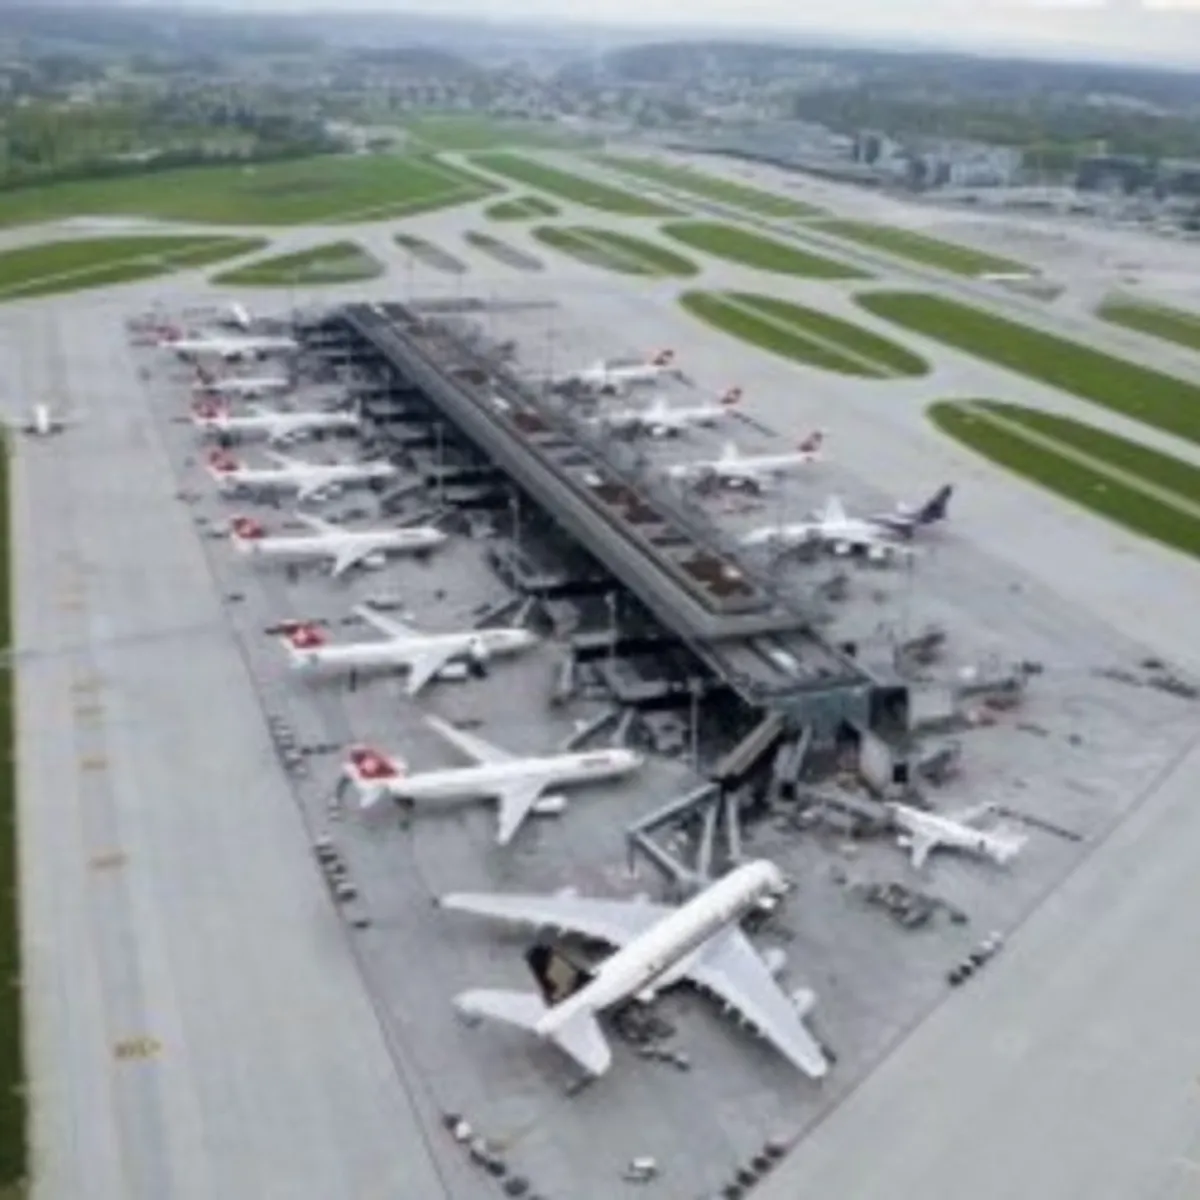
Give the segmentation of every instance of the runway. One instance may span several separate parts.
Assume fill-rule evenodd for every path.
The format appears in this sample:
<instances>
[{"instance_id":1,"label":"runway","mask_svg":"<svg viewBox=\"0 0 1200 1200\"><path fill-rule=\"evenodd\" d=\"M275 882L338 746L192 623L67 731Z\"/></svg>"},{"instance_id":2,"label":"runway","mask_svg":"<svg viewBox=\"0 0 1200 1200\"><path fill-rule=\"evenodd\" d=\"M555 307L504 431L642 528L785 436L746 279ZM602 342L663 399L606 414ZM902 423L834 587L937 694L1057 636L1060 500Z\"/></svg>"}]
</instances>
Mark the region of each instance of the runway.
<instances>
[{"instance_id":1,"label":"runway","mask_svg":"<svg viewBox=\"0 0 1200 1200\"><path fill-rule=\"evenodd\" d=\"M36 1198L211 1200L220 1195L303 1198L452 1195L456 1161L443 1170L425 1144L437 1116L407 1095L357 973L353 952L308 851L306 829L269 745L261 710L153 423L126 345L116 305L92 297L24 311L5 321L5 352L22 370L14 397L44 397L79 412L84 422L61 438L16 443L13 495L19 714L19 792L28 1008Z\"/></svg>"}]
</instances>

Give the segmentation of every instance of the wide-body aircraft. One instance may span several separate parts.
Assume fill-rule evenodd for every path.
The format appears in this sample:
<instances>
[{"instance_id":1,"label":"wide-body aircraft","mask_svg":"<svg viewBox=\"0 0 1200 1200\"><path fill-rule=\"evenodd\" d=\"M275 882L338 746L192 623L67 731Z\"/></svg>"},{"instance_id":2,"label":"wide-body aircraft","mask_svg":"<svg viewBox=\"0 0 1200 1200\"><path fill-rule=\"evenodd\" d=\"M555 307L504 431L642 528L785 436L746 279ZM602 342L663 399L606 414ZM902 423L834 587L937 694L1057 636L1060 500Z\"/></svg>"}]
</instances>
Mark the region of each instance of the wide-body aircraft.
<instances>
[{"instance_id":1,"label":"wide-body aircraft","mask_svg":"<svg viewBox=\"0 0 1200 1200\"><path fill-rule=\"evenodd\" d=\"M566 798L556 789L609 780L635 771L643 762L641 754L619 747L541 755L515 755L431 715L426 722L472 762L472 766L409 773L403 760L362 745L351 750L343 773L353 785L365 809L389 799L418 807L494 799L497 807L497 844L507 845L530 813L559 815L566 806Z\"/></svg>"},{"instance_id":2,"label":"wide-body aircraft","mask_svg":"<svg viewBox=\"0 0 1200 1200\"><path fill-rule=\"evenodd\" d=\"M352 411L332 410L283 411L251 403L245 413L234 414L227 404L210 400L199 400L192 405L192 422L201 431L224 437L245 437L262 436L274 444L314 434L357 430L361 424L360 418Z\"/></svg>"},{"instance_id":3,"label":"wide-body aircraft","mask_svg":"<svg viewBox=\"0 0 1200 1200\"><path fill-rule=\"evenodd\" d=\"M539 993L476 989L459 994L453 1003L462 1014L515 1025L555 1044L594 1077L605 1073L611 1064L612 1052L597 1019L600 1013L633 1000L647 1000L673 985L688 982L715 996L803 1073L818 1079L829 1069L825 1052L803 1022L816 1000L809 990L788 995L776 980L783 954L760 956L737 925L753 907L783 893L785 885L777 866L763 859L740 866L675 909L645 900L587 899L567 892L554 895L454 894L442 896L439 907L536 929L550 928L608 944L617 950L592 971L580 967L547 945L535 945L526 957L539 985Z\"/></svg>"},{"instance_id":4,"label":"wide-body aircraft","mask_svg":"<svg viewBox=\"0 0 1200 1200\"><path fill-rule=\"evenodd\" d=\"M605 412L595 419L597 424L617 432L632 434L647 434L652 437L667 437L681 434L691 427L712 427L728 417L743 398L741 388L732 388L713 403L672 407L665 397L659 396L652 404L642 408L622 408Z\"/></svg>"},{"instance_id":5,"label":"wide-body aircraft","mask_svg":"<svg viewBox=\"0 0 1200 1200\"><path fill-rule=\"evenodd\" d=\"M588 367L568 372L551 380L553 385L560 388L574 386L604 394L616 394L636 386L655 383L666 375L676 373L674 365L675 355L672 349L663 349L640 361L628 362L601 360Z\"/></svg>"},{"instance_id":6,"label":"wide-body aircraft","mask_svg":"<svg viewBox=\"0 0 1200 1200\"><path fill-rule=\"evenodd\" d=\"M296 512L294 518L309 528L307 533L270 536L260 522L251 517L239 515L230 519L230 535L235 549L247 558L288 562L324 560L331 562L330 577L339 578L354 566L381 567L389 555L427 552L445 544L448 535L434 526L385 527L362 529L348 529L308 513Z\"/></svg>"},{"instance_id":7,"label":"wide-body aircraft","mask_svg":"<svg viewBox=\"0 0 1200 1200\"><path fill-rule=\"evenodd\" d=\"M208 470L223 492L232 493L239 491L278 493L295 492L299 501L332 495L349 486L386 483L398 474L398 468L386 461L315 463L298 460L274 451L262 452L274 464L270 467L247 467L225 450L214 450L208 457Z\"/></svg>"},{"instance_id":8,"label":"wide-body aircraft","mask_svg":"<svg viewBox=\"0 0 1200 1200\"><path fill-rule=\"evenodd\" d=\"M423 633L406 621L380 613L369 605L359 605L352 611L384 636L381 640L336 644L330 642L323 629L313 622L289 621L281 626L282 640L294 670L334 674L367 673L393 670L407 671L406 692L412 696L453 664L463 664L481 674L492 659L518 653L538 644L537 634L522 627L490 627L444 633Z\"/></svg>"},{"instance_id":9,"label":"wide-body aircraft","mask_svg":"<svg viewBox=\"0 0 1200 1200\"><path fill-rule=\"evenodd\" d=\"M861 553L871 560L880 561L912 555L911 542L917 531L945 519L953 487L945 484L923 505L915 507L900 505L895 510L864 517L849 516L839 498L831 497L823 509L807 520L756 529L742 537L743 544L752 546L765 545L783 547L819 542L835 554L842 555Z\"/></svg>"},{"instance_id":10,"label":"wide-body aircraft","mask_svg":"<svg viewBox=\"0 0 1200 1200\"><path fill-rule=\"evenodd\" d=\"M674 480L700 484L712 482L724 487L754 491L762 491L772 478L807 467L820 460L824 437L822 431L816 431L799 443L795 450L787 453L749 456L742 454L734 443L727 443L720 457L716 459L672 464L665 469L667 477Z\"/></svg>"}]
</instances>

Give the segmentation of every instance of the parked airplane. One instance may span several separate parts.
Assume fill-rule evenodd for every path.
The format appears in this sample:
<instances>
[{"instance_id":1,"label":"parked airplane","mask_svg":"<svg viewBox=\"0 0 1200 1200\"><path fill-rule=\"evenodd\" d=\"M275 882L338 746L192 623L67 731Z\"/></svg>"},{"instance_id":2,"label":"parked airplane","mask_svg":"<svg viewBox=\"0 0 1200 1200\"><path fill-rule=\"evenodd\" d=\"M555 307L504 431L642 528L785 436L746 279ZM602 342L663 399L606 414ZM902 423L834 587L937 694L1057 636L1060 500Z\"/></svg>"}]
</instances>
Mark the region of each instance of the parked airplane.
<instances>
[{"instance_id":1,"label":"parked airplane","mask_svg":"<svg viewBox=\"0 0 1200 1200\"><path fill-rule=\"evenodd\" d=\"M33 405L28 419L19 426L23 432L29 435L41 437L59 434L72 425L78 423L78 418L66 416L56 416L49 405L40 403Z\"/></svg>"},{"instance_id":2,"label":"parked airplane","mask_svg":"<svg viewBox=\"0 0 1200 1200\"><path fill-rule=\"evenodd\" d=\"M435 526L418 526L351 530L309 514L297 512L295 518L310 528L310 533L281 536L268 536L262 524L249 516L235 516L229 521L233 545L242 555L287 561L318 559L332 560L331 577L338 578L355 565L378 567L384 565L386 555L427 551L442 545L448 536Z\"/></svg>"},{"instance_id":3,"label":"parked airplane","mask_svg":"<svg viewBox=\"0 0 1200 1200\"><path fill-rule=\"evenodd\" d=\"M945 484L921 507L898 506L894 511L860 518L848 515L839 498L831 497L823 509L808 520L776 526L767 526L751 531L742 538L743 544L788 546L818 541L836 554L845 555L858 552L875 561L911 554L910 540L918 529L945 519L953 487Z\"/></svg>"},{"instance_id":4,"label":"parked airplane","mask_svg":"<svg viewBox=\"0 0 1200 1200\"><path fill-rule=\"evenodd\" d=\"M711 427L727 417L742 398L742 389L730 388L716 403L671 407L665 397L660 396L647 408L626 408L609 411L596 417L596 423L618 432L644 433L654 437L663 437L681 434L690 426Z\"/></svg>"},{"instance_id":5,"label":"parked airplane","mask_svg":"<svg viewBox=\"0 0 1200 1200\"><path fill-rule=\"evenodd\" d=\"M398 472L395 466L385 461L318 463L297 460L274 451L263 450L263 454L275 464L270 468L248 468L226 450L215 450L208 456L208 469L222 490L227 493L241 490L281 492L295 491L299 501L331 495L350 485L380 484L394 477Z\"/></svg>"},{"instance_id":6,"label":"parked airplane","mask_svg":"<svg viewBox=\"0 0 1200 1200\"><path fill-rule=\"evenodd\" d=\"M973 825L976 820L995 811L995 805L983 804L951 814L937 814L920 810L898 803L887 805L901 831L897 844L908 849L913 867L920 870L932 849L944 846L989 858L999 865L1005 865L1017 856L1027 840L1026 835L1007 830L984 830Z\"/></svg>"},{"instance_id":7,"label":"parked airplane","mask_svg":"<svg viewBox=\"0 0 1200 1200\"><path fill-rule=\"evenodd\" d=\"M282 628L283 641L294 669L346 673L401 669L408 671L406 693L413 695L453 664L465 663L470 670L481 671L492 658L518 653L538 643L537 634L521 627L492 627L445 633L423 633L405 621L381 614L369 605L359 605L352 611L385 636L382 640L331 645L322 628L311 622L286 622Z\"/></svg>"},{"instance_id":8,"label":"parked airplane","mask_svg":"<svg viewBox=\"0 0 1200 1200\"><path fill-rule=\"evenodd\" d=\"M783 956L761 957L736 924L752 907L783 892L784 880L775 864L761 860L742 865L676 909L644 900L587 899L567 893L545 896L453 894L441 898L440 907L536 928L552 928L606 943L618 949L593 971L584 970L548 946L535 945L526 956L540 987L540 994L490 990L470 990L455 997L455 1007L465 1015L500 1020L550 1040L595 1077L611 1066L611 1051L597 1020L598 1013L633 999L645 1000L685 980L708 992L741 1017L798 1069L817 1079L828 1070L827 1057L802 1020L816 1000L810 991L787 995L776 980Z\"/></svg>"},{"instance_id":9,"label":"parked airplane","mask_svg":"<svg viewBox=\"0 0 1200 1200\"><path fill-rule=\"evenodd\" d=\"M552 380L555 387L576 385L604 394L615 394L630 387L657 382L663 376L674 372L674 350L664 349L642 361L628 362L601 360L589 367L573 371Z\"/></svg>"},{"instance_id":10,"label":"parked airplane","mask_svg":"<svg viewBox=\"0 0 1200 1200\"><path fill-rule=\"evenodd\" d=\"M177 329L169 329L162 344L182 358L210 356L226 359L235 359L292 353L300 349L296 339L284 336L229 336L189 337L181 336Z\"/></svg>"},{"instance_id":11,"label":"parked airplane","mask_svg":"<svg viewBox=\"0 0 1200 1200\"><path fill-rule=\"evenodd\" d=\"M226 403L202 399L192 404L192 422L201 431L227 436L247 436L264 435L271 443L279 443L312 434L345 430L357 430L361 423L356 412L334 410L284 411L269 408L259 404L250 404L245 414L234 415Z\"/></svg>"},{"instance_id":12,"label":"parked airplane","mask_svg":"<svg viewBox=\"0 0 1200 1200\"><path fill-rule=\"evenodd\" d=\"M632 772L642 765L642 756L626 748L612 748L545 755L516 756L436 717L429 716L428 724L474 763L468 767L439 769L409 775L404 762L367 747L354 747L343 771L359 794L361 806L368 809L386 798L413 805L495 799L498 806L497 844L507 845L530 813L557 815L565 808L566 798L558 792L546 794L548 790L611 779Z\"/></svg>"},{"instance_id":13,"label":"parked airplane","mask_svg":"<svg viewBox=\"0 0 1200 1200\"><path fill-rule=\"evenodd\" d=\"M270 376L217 378L203 371L199 376L197 390L205 394L242 399L251 399L290 390L293 383L285 376Z\"/></svg>"},{"instance_id":14,"label":"parked airplane","mask_svg":"<svg viewBox=\"0 0 1200 1200\"><path fill-rule=\"evenodd\" d=\"M666 468L666 476L672 480L703 482L713 481L722 486L753 491L763 490L768 479L811 464L820 460L824 437L822 431L814 431L811 435L799 443L795 451L781 454L744 456L732 441L726 444L720 457L714 460L672 464Z\"/></svg>"}]
</instances>

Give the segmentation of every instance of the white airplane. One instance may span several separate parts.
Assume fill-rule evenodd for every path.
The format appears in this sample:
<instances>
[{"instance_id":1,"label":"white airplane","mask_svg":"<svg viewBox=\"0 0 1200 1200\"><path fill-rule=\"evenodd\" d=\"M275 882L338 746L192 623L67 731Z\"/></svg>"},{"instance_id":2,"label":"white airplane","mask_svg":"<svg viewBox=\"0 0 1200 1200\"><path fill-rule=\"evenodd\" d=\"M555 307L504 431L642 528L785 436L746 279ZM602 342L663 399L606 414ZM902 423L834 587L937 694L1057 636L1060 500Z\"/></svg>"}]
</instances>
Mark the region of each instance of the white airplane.
<instances>
[{"instance_id":1,"label":"white airplane","mask_svg":"<svg viewBox=\"0 0 1200 1200\"><path fill-rule=\"evenodd\" d=\"M953 487L944 485L924 504L916 508L900 505L893 512L864 517L850 517L838 497L831 497L823 509L808 520L776 526L767 526L751 531L742 538L743 544L751 546L771 545L788 546L818 541L838 556L859 552L875 562L912 554L909 542L917 530L945 519Z\"/></svg>"},{"instance_id":2,"label":"white airplane","mask_svg":"<svg viewBox=\"0 0 1200 1200\"><path fill-rule=\"evenodd\" d=\"M182 358L210 356L230 359L292 353L300 348L297 340L284 336L223 336L193 337L181 336L178 330L170 329L161 343Z\"/></svg>"},{"instance_id":3,"label":"white airplane","mask_svg":"<svg viewBox=\"0 0 1200 1200\"><path fill-rule=\"evenodd\" d=\"M274 466L262 468L248 468L226 450L214 450L207 459L208 470L223 492L228 494L241 490L283 492L295 491L299 501L333 494L348 486L384 482L398 475L397 467L385 461L318 463L297 460L274 451L264 450L263 454L273 462Z\"/></svg>"},{"instance_id":4,"label":"white airplane","mask_svg":"<svg viewBox=\"0 0 1200 1200\"><path fill-rule=\"evenodd\" d=\"M816 431L799 443L795 451L782 454L743 456L734 443L727 443L720 457L713 460L672 464L665 469L667 477L674 480L714 481L725 487L757 491L762 490L768 479L820 461L824 436L821 431Z\"/></svg>"},{"instance_id":5,"label":"white airplane","mask_svg":"<svg viewBox=\"0 0 1200 1200\"><path fill-rule=\"evenodd\" d=\"M681 434L690 426L711 427L727 417L741 400L743 394L740 388L730 388L716 403L671 407L665 397L660 396L646 408L626 408L610 411L595 418L597 424L619 432L646 433L653 437L663 437Z\"/></svg>"},{"instance_id":6,"label":"white airplane","mask_svg":"<svg viewBox=\"0 0 1200 1200\"><path fill-rule=\"evenodd\" d=\"M539 983L541 994L475 989L456 996L454 1006L466 1016L495 1019L522 1028L554 1043L594 1077L606 1072L613 1056L596 1017L599 1013L632 999L645 1000L685 980L708 992L744 1020L801 1072L820 1079L829 1069L825 1053L803 1022L816 1000L809 990L788 995L775 979L783 964L781 952L764 958L754 948L736 924L754 906L778 896L786 887L776 865L760 859L740 866L676 909L639 899L625 900L579 898L569 892L546 896L452 894L440 898L440 907L536 928L549 927L606 943L618 949L591 974L544 945L535 945L526 957Z\"/></svg>"},{"instance_id":7,"label":"white airplane","mask_svg":"<svg viewBox=\"0 0 1200 1200\"><path fill-rule=\"evenodd\" d=\"M70 426L78 423L78 418L66 416L56 416L50 407L42 403L33 405L28 418L20 427L24 433L33 436L42 437L55 435L60 433Z\"/></svg>"},{"instance_id":8,"label":"white airplane","mask_svg":"<svg viewBox=\"0 0 1200 1200\"><path fill-rule=\"evenodd\" d=\"M641 361L627 362L601 360L589 367L570 372L556 378L551 382L558 387L576 385L604 394L616 394L630 387L654 383L667 374L675 373L674 363L675 355L672 349L664 349Z\"/></svg>"},{"instance_id":9,"label":"white airplane","mask_svg":"<svg viewBox=\"0 0 1200 1200\"><path fill-rule=\"evenodd\" d=\"M293 383L285 376L272 376L213 378L205 373L197 382L197 390L204 394L241 399L250 399L290 390Z\"/></svg>"},{"instance_id":10,"label":"white airplane","mask_svg":"<svg viewBox=\"0 0 1200 1200\"><path fill-rule=\"evenodd\" d=\"M361 423L357 414L351 411L323 410L286 412L251 403L246 414L234 415L227 404L209 400L200 400L192 404L192 422L202 432L228 436L249 436L264 435L271 443L278 443L301 437L309 434L358 429Z\"/></svg>"},{"instance_id":11,"label":"white airplane","mask_svg":"<svg viewBox=\"0 0 1200 1200\"><path fill-rule=\"evenodd\" d=\"M520 627L495 627L445 633L423 633L405 621L381 614L369 605L359 605L352 611L385 636L382 640L331 645L322 627L310 622L285 622L281 628L283 642L294 670L317 672L344 673L403 669L408 671L406 694L415 696L433 677L442 677L455 664L465 664L468 670L481 671L492 658L515 654L534 646L539 640L534 632Z\"/></svg>"},{"instance_id":12,"label":"white airplane","mask_svg":"<svg viewBox=\"0 0 1200 1200\"><path fill-rule=\"evenodd\" d=\"M287 561L301 561L311 559L332 559L331 578L338 578L355 565L373 568L382 566L388 554L415 553L431 550L445 543L447 535L439 529L429 526L351 530L309 514L297 512L294 517L309 528L310 533L281 536L268 536L262 524L249 516L234 516L230 522L230 534L235 549L244 556Z\"/></svg>"},{"instance_id":13,"label":"white airplane","mask_svg":"<svg viewBox=\"0 0 1200 1200\"><path fill-rule=\"evenodd\" d=\"M566 797L552 789L607 780L630 773L642 765L643 756L625 748L613 748L535 756L515 756L434 716L426 717L430 726L473 762L471 766L408 774L405 762L364 746L352 748L343 773L357 791L364 810L386 799L414 805L493 799L497 802L497 845L507 845L529 814L558 815L566 806Z\"/></svg>"},{"instance_id":14,"label":"white airplane","mask_svg":"<svg viewBox=\"0 0 1200 1200\"><path fill-rule=\"evenodd\" d=\"M973 822L996 811L994 804L983 804L951 814L933 814L898 803L891 803L887 806L901 831L896 843L909 851L913 868L920 869L933 849L944 847L961 850L988 858L1002 866L1014 859L1028 840L1026 835L1003 829L984 830L977 827Z\"/></svg>"}]
</instances>

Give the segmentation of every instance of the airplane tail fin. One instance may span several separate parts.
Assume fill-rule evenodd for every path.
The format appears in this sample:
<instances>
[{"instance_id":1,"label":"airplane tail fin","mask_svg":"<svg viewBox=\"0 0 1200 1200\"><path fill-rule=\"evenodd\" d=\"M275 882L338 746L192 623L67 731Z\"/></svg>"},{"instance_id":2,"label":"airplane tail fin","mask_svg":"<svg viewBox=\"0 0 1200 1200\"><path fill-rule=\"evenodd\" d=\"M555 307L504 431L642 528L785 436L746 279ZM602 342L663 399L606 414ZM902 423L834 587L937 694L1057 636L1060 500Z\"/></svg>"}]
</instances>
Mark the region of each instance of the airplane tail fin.
<instances>
[{"instance_id":1,"label":"airplane tail fin","mask_svg":"<svg viewBox=\"0 0 1200 1200\"><path fill-rule=\"evenodd\" d=\"M996 830L989 834L994 858L1001 865L1006 865L1018 855L1028 840L1028 835L1006 830Z\"/></svg>"},{"instance_id":2,"label":"airplane tail fin","mask_svg":"<svg viewBox=\"0 0 1200 1200\"><path fill-rule=\"evenodd\" d=\"M371 808L388 795L390 785L401 779L406 772L406 765L402 760L391 757L368 746L359 745L350 748L342 774L354 787L358 793L361 809Z\"/></svg>"},{"instance_id":3,"label":"airplane tail fin","mask_svg":"<svg viewBox=\"0 0 1200 1200\"><path fill-rule=\"evenodd\" d=\"M916 522L921 525L931 524L944 519L947 515L948 505L953 493L953 485L943 485L915 515Z\"/></svg>"},{"instance_id":4,"label":"airplane tail fin","mask_svg":"<svg viewBox=\"0 0 1200 1200\"><path fill-rule=\"evenodd\" d=\"M743 400L743 389L739 386L732 386L719 398L719 404L724 407L729 408L737 406Z\"/></svg>"},{"instance_id":5,"label":"airplane tail fin","mask_svg":"<svg viewBox=\"0 0 1200 1200\"><path fill-rule=\"evenodd\" d=\"M251 544L264 538L266 533L264 526L254 518L242 515L235 515L230 518L229 526L231 538L235 547L240 550L245 551L250 550Z\"/></svg>"},{"instance_id":6,"label":"airplane tail fin","mask_svg":"<svg viewBox=\"0 0 1200 1200\"><path fill-rule=\"evenodd\" d=\"M217 401L210 399L201 399L193 403L191 410L193 424L202 427L207 427L229 416L229 410L227 406Z\"/></svg>"},{"instance_id":7,"label":"airplane tail fin","mask_svg":"<svg viewBox=\"0 0 1200 1200\"><path fill-rule=\"evenodd\" d=\"M611 1064L611 1051L593 1011L587 1007L569 1008L560 1013L539 994L479 989L460 994L453 1002L457 1010L469 1016L497 1021L517 1027L549 1040L593 1076L602 1075Z\"/></svg>"},{"instance_id":8,"label":"airplane tail fin","mask_svg":"<svg viewBox=\"0 0 1200 1200\"><path fill-rule=\"evenodd\" d=\"M827 501L820 515L823 521L831 523L842 523L848 518L843 504L840 498L836 496L830 496Z\"/></svg>"},{"instance_id":9,"label":"airplane tail fin","mask_svg":"<svg viewBox=\"0 0 1200 1200\"><path fill-rule=\"evenodd\" d=\"M223 450L215 450L207 457L207 467L215 479L221 480L237 472L240 468L240 463L234 456Z\"/></svg>"},{"instance_id":10,"label":"airplane tail fin","mask_svg":"<svg viewBox=\"0 0 1200 1200\"><path fill-rule=\"evenodd\" d=\"M815 455L819 454L822 448L824 440L824 433L820 430L815 430L809 436L799 443L798 449L802 454Z\"/></svg>"},{"instance_id":11,"label":"airplane tail fin","mask_svg":"<svg viewBox=\"0 0 1200 1200\"><path fill-rule=\"evenodd\" d=\"M322 629L313 622L303 621L286 621L278 628L284 646L294 667L301 667L309 663L309 656L327 644L327 639Z\"/></svg>"},{"instance_id":12,"label":"airplane tail fin","mask_svg":"<svg viewBox=\"0 0 1200 1200\"><path fill-rule=\"evenodd\" d=\"M651 365L659 367L665 367L669 366L673 363L675 356L675 351L669 347L658 351L651 357L650 361Z\"/></svg>"},{"instance_id":13,"label":"airplane tail fin","mask_svg":"<svg viewBox=\"0 0 1200 1200\"><path fill-rule=\"evenodd\" d=\"M728 463L738 461L740 457L740 452L737 446L734 442L730 441L724 444L721 453L719 462Z\"/></svg>"}]
</instances>

